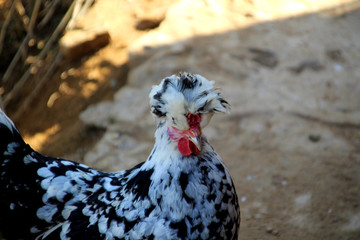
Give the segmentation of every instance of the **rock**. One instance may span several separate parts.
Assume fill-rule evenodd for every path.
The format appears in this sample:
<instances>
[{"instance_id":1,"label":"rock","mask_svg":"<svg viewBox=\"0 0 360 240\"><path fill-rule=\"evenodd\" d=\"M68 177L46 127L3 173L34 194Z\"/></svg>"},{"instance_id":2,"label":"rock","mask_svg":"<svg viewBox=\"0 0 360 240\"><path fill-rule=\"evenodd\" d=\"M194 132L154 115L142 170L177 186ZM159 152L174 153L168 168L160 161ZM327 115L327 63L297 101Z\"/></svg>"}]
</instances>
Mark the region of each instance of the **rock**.
<instances>
[{"instance_id":1,"label":"rock","mask_svg":"<svg viewBox=\"0 0 360 240\"><path fill-rule=\"evenodd\" d=\"M310 141L315 143L321 140L321 135L315 134L309 134L308 138Z\"/></svg>"},{"instance_id":2,"label":"rock","mask_svg":"<svg viewBox=\"0 0 360 240\"><path fill-rule=\"evenodd\" d=\"M151 8L141 8L135 9L136 20L135 24L135 28L138 30L150 30L158 27L163 20L165 19L167 10L168 10L168 7L165 2L164 6L160 6Z\"/></svg>"},{"instance_id":3,"label":"rock","mask_svg":"<svg viewBox=\"0 0 360 240\"><path fill-rule=\"evenodd\" d=\"M272 234L275 236L279 236L280 234L279 230L275 229L272 231Z\"/></svg>"},{"instance_id":4,"label":"rock","mask_svg":"<svg viewBox=\"0 0 360 240\"><path fill-rule=\"evenodd\" d=\"M302 62L298 65L294 67L290 67L289 70L296 74L299 74L305 70L308 69L315 71L319 71L323 69L324 69L324 67L319 61L315 60L307 60Z\"/></svg>"},{"instance_id":5,"label":"rock","mask_svg":"<svg viewBox=\"0 0 360 240\"><path fill-rule=\"evenodd\" d=\"M123 122L130 123L137 122L145 117L150 114L150 108L148 102L148 95L150 90L137 89L127 86L125 86L116 93L114 97L115 102L102 102L95 105L89 107L84 111L80 114L80 118L85 124L105 128L109 126L114 123L122 121Z\"/></svg>"},{"instance_id":6,"label":"rock","mask_svg":"<svg viewBox=\"0 0 360 240\"><path fill-rule=\"evenodd\" d=\"M111 121L112 116L111 118L112 109L114 104L111 102L101 102L101 103L94 105L90 106L84 111L80 114L79 118L86 124L90 126L93 126L101 128L107 128L107 127Z\"/></svg>"},{"instance_id":7,"label":"rock","mask_svg":"<svg viewBox=\"0 0 360 240\"><path fill-rule=\"evenodd\" d=\"M84 158L84 162L93 166L99 169L106 170L121 170L130 168L142 161L146 160L141 157L144 155L149 154L152 146L150 143L140 142L133 137L125 133L114 132L108 131L102 138L94 148L86 154Z\"/></svg>"},{"instance_id":8,"label":"rock","mask_svg":"<svg viewBox=\"0 0 360 240\"><path fill-rule=\"evenodd\" d=\"M115 103L112 110L113 110L112 115L115 119L122 121L129 122L136 122L150 114L149 98L148 96L151 89L139 89L128 86L121 88L114 96Z\"/></svg>"},{"instance_id":9,"label":"rock","mask_svg":"<svg viewBox=\"0 0 360 240\"><path fill-rule=\"evenodd\" d=\"M327 50L326 53L327 57L332 60L337 62L341 62L341 63L345 62L345 59L341 50L337 49L329 49L331 50Z\"/></svg>"},{"instance_id":10,"label":"rock","mask_svg":"<svg viewBox=\"0 0 360 240\"><path fill-rule=\"evenodd\" d=\"M271 234L275 236L279 236L280 234L279 230L272 228L274 227L268 226L266 228L266 233Z\"/></svg>"},{"instance_id":11,"label":"rock","mask_svg":"<svg viewBox=\"0 0 360 240\"><path fill-rule=\"evenodd\" d=\"M276 67L278 63L278 58L277 60L276 54L269 50L262 49L256 48L249 48L249 51L255 55L253 58L253 60L261 65L266 66L264 67L272 68Z\"/></svg>"},{"instance_id":12,"label":"rock","mask_svg":"<svg viewBox=\"0 0 360 240\"><path fill-rule=\"evenodd\" d=\"M164 19L141 19L137 21L135 28L138 30L146 30L153 29L159 26L161 22Z\"/></svg>"},{"instance_id":13,"label":"rock","mask_svg":"<svg viewBox=\"0 0 360 240\"><path fill-rule=\"evenodd\" d=\"M71 30L65 33L65 35L60 39L59 44L60 48L62 52L67 58L72 59L77 59L82 57L85 55L95 51L107 45L110 41L110 36L107 30L101 29L94 29L90 30L80 29L74 29L76 30Z\"/></svg>"},{"instance_id":14,"label":"rock","mask_svg":"<svg viewBox=\"0 0 360 240\"><path fill-rule=\"evenodd\" d=\"M310 203L311 205L312 194L310 193L307 193L300 195L295 198L294 201L294 205L295 209L303 209L309 207Z\"/></svg>"}]
</instances>

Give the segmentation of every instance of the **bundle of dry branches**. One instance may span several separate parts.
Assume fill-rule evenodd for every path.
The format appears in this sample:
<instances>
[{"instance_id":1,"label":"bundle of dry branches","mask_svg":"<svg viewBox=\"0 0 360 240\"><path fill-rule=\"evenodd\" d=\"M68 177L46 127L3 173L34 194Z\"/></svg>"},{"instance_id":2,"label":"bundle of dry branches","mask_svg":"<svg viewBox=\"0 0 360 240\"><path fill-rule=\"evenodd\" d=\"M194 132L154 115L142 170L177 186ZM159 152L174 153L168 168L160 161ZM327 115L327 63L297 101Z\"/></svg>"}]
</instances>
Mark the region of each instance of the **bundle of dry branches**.
<instances>
[{"instance_id":1,"label":"bundle of dry branches","mask_svg":"<svg viewBox=\"0 0 360 240\"><path fill-rule=\"evenodd\" d=\"M5 48L6 38L12 34L11 29L9 29L10 23L20 19L26 34L23 38L21 43L8 65L0 83L0 106L5 109L12 100L16 98L22 88L28 81L32 77L37 80L33 90L20 105L16 110L13 117L16 119L28 106L54 72L62 59L62 55L56 43L60 37L66 30L70 30L75 27L77 19L93 4L94 0L78 0L64 1L56 0L52 1L44 0L36 0L30 1L14 0L7 12L5 19L2 24L0 32L0 57ZM30 56L29 46L33 46L39 37L36 32L40 32L46 28L53 29L38 42L38 51L35 56ZM58 9L65 9L67 11L61 16L61 20L54 23L54 15ZM41 77L35 74L41 74L37 70L44 65L44 60L48 66L44 75L43 71ZM29 58L34 59L31 64L26 64ZM26 13L31 11L30 18ZM6 44L12 44L11 42Z\"/></svg>"}]
</instances>

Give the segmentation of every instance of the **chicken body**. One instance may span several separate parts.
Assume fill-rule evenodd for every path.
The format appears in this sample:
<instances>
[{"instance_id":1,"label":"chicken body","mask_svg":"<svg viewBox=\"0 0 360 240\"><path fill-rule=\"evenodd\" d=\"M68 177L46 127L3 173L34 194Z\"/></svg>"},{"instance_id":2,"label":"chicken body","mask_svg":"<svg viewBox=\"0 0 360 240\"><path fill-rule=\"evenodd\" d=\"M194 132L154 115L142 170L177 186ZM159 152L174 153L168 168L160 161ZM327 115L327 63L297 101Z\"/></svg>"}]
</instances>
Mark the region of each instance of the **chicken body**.
<instances>
[{"instance_id":1,"label":"chicken body","mask_svg":"<svg viewBox=\"0 0 360 240\"><path fill-rule=\"evenodd\" d=\"M237 239L240 217L237 195L228 170L204 136L201 136L201 151L185 156L180 153L176 141L169 137L169 127L180 127L172 122L169 126L168 117L176 118L171 109L158 108L162 113L160 117L154 111L154 105L151 104L154 115L158 117L158 125L155 135L156 141L153 149L147 160L131 169L112 173L101 172L84 165L66 160L49 157L39 154L26 145L10 119L0 109L0 231L6 239ZM183 82L199 80L200 75L185 75L169 77L171 81ZM162 85L154 92L165 90ZM156 97L165 103L166 96L164 98ZM205 84L206 78L200 78ZM154 95L150 94L151 102Z\"/></svg>"}]
</instances>

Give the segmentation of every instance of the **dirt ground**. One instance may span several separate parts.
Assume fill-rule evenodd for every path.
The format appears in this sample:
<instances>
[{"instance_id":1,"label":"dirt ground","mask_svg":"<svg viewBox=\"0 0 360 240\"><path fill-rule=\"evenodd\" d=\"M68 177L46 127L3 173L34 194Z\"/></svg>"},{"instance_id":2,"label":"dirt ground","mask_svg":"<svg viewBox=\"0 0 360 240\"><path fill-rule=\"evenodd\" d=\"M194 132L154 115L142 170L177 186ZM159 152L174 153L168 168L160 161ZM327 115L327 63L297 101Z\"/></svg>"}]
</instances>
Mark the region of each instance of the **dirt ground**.
<instances>
[{"instance_id":1,"label":"dirt ground","mask_svg":"<svg viewBox=\"0 0 360 240\"><path fill-rule=\"evenodd\" d=\"M104 170L116 171L145 160L151 149L154 128L146 100L151 85L160 81L163 77L183 70L199 73L217 82L234 108L230 115L216 117L205 133L230 170L238 192L242 215L240 239L360 239L360 74L359 70L360 54L360 5L358 1L255 1L233 1L227 4L219 1L185 1L155 0L128 1L104 0L96 3L77 25L87 28L102 26L110 32L111 44L77 61L64 60L42 91L23 115L14 120L26 140L34 149L49 155L63 157L82 162ZM20 98L13 102L7 110L10 115L33 87L28 85ZM123 116L125 112L133 113L134 117ZM130 107L141 109L139 113Z\"/></svg>"}]
</instances>

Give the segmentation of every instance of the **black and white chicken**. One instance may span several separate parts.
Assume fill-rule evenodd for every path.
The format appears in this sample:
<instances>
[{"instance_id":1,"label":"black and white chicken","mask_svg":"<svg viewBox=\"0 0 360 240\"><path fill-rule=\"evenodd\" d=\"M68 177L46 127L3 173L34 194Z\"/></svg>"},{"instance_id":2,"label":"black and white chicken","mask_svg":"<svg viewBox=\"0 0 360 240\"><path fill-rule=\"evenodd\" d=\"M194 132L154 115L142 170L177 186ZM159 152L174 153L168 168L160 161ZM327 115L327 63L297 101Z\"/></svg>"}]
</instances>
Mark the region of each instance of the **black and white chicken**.
<instances>
[{"instance_id":1,"label":"black and white chicken","mask_svg":"<svg viewBox=\"0 0 360 240\"><path fill-rule=\"evenodd\" d=\"M215 112L228 112L229 104L223 98L218 89L213 87L213 83L201 76L182 72L179 76L175 75L163 79L160 85L154 86L149 96L151 110L158 124L155 134L156 141L153 149L147 160L131 169L112 173L98 171L82 164L62 159L45 156L35 151L25 143L10 119L0 109L0 231L5 239L173 239L237 239L240 222L240 214L236 191L229 173L221 159L202 134L202 130L208 123Z\"/></svg>"}]
</instances>

